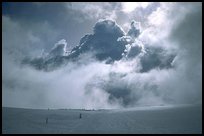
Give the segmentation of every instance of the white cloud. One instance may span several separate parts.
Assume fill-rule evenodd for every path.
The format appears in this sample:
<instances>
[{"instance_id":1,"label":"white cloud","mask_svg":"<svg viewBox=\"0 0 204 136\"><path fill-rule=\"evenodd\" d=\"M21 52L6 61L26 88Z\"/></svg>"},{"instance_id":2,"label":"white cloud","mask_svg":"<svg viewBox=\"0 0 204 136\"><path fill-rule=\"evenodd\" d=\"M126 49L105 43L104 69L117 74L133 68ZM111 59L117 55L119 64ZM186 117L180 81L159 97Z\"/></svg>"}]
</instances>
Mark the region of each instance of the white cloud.
<instances>
[{"instance_id":1,"label":"white cloud","mask_svg":"<svg viewBox=\"0 0 204 136\"><path fill-rule=\"evenodd\" d=\"M146 8L152 3L150 2L122 2L122 11L126 13L129 13L133 11L138 8Z\"/></svg>"},{"instance_id":2,"label":"white cloud","mask_svg":"<svg viewBox=\"0 0 204 136\"><path fill-rule=\"evenodd\" d=\"M93 85L96 76L102 76L102 77L108 73L109 66L102 63L97 62L91 63L80 66L75 63L70 63L65 67L61 69L55 71L49 72L44 72L33 69L30 67L21 67L13 62L14 63L6 63L3 67L3 93L2 91L3 99L3 105L6 106L18 107L37 108L111 108L120 106L116 104L110 105L107 100L109 94L99 88L91 88L87 89L87 85L91 82ZM7 69L5 68L10 66L15 67ZM85 57L83 61L87 60ZM102 69L97 69L100 67Z\"/></svg>"},{"instance_id":3,"label":"white cloud","mask_svg":"<svg viewBox=\"0 0 204 136\"><path fill-rule=\"evenodd\" d=\"M115 10L113 5L111 3L105 2L79 2L81 3L75 2L70 3L72 4L68 3L67 2L67 7L69 11L70 9L74 11L76 11L82 13L83 17L81 18L90 19L95 19L93 20L97 19L97 20L102 18L107 19L115 19L117 18L116 14L116 10Z\"/></svg>"},{"instance_id":4,"label":"white cloud","mask_svg":"<svg viewBox=\"0 0 204 136\"><path fill-rule=\"evenodd\" d=\"M174 68L168 69L164 69L154 68L147 72L139 73L141 66L139 58L129 60L123 59L112 64L106 64L92 59L89 63L89 59L82 55L76 63L71 62L66 66L60 69L50 72L46 72L35 70L29 67L23 67L15 63L10 55L3 55L2 80L3 87L2 91L3 99L3 106L29 107L42 108L112 108L124 106L172 104L191 103L198 103L202 102L202 56L202 30L201 32L202 24L202 7L200 3L196 4L192 3L182 5L175 3L168 5L164 4L149 16L149 23L151 27L145 30L138 39L145 41L153 47L158 45L171 52L170 47L175 47L178 54L173 63ZM21 32L19 25L8 18L3 17L3 53L6 54L5 48L11 50L14 48L19 48L24 41L33 42L38 42L39 38L32 33L26 38L19 37L20 41L14 38L15 43L10 43L9 37L12 33ZM96 9L90 6L87 10L95 11ZM65 39L58 43L66 44ZM114 26L106 29L115 30ZM179 9L179 15L175 9ZM27 37L27 31L23 35ZM166 56L165 51L162 55ZM10 27L12 31L10 32Z\"/></svg>"}]
</instances>

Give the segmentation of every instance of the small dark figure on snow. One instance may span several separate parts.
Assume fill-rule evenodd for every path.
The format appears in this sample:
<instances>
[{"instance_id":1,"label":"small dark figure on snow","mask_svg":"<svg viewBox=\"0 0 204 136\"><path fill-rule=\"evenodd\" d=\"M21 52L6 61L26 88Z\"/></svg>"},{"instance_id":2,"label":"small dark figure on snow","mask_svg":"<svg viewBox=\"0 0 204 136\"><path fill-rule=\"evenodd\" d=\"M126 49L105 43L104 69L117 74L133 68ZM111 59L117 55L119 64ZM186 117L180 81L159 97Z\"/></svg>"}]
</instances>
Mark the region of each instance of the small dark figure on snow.
<instances>
[{"instance_id":1,"label":"small dark figure on snow","mask_svg":"<svg viewBox=\"0 0 204 136\"><path fill-rule=\"evenodd\" d=\"M46 119L46 124L48 124L48 116Z\"/></svg>"},{"instance_id":2,"label":"small dark figure on snow","mask_svg":"<svg viewBox=\"0 0 204 136\"><path fill-rule=\"evenodd\" d=\"M82 116L82 115L81 112L79 117L81 120Z\"/></svg>"}]
</instances>

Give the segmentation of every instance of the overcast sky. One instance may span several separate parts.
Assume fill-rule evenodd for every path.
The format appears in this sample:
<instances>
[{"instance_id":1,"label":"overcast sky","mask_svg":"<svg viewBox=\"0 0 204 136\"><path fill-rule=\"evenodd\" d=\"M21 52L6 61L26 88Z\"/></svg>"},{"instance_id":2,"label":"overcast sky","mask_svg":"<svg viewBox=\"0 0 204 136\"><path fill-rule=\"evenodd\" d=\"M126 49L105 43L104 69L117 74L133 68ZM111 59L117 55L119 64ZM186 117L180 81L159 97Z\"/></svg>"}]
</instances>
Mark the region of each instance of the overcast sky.
<instances>
[{"instance_id":1,"label":"overcast sky","mask_svg":"<svg viewBox=\"0 0 204 136\"><path fill-rule=\"evenodd\" d=\"M80 108L84 107L89 108L106 108L121 107L120 99L115 104L110 104L107 99L109 94L101 88L92 85L93 92L87 94L86 89L92 83L105 81L109 86L128 86L131 91L131 99L139 99L135 105L140 104L149 104L153 103L158 104L168 103L168 101L179 103L200 103L202 100L202 42L202 3L168 3L146 2L130 2L118 3L120 2L104 3L63 2L57 3L26 2L3 2L2 7L2 29L3 77L3 106L42 108L51 107L55 108L62 107ZM83 67L79 67L74 64L70 64L64 68L50 73L35 70L28 67L22 68L20 63L24 57L29 56L35 57L40 56L43 50L48 53L59 40L66 39L68 50L79 44L80 39L85 35L93 33L93 28L100 19L108 19L115 20L126 34L130 28L131 21L134 20L141 23L141 34L138 39L145 45L161 47L169 51L176 50L177 55L172 64L176 68L165 70L154 69L147 73L132 73L133 68L132 64L139 65L136 61L120 62L115 63L111 66L97 61ZM114 83L109 85L110 77L111 72L126 72L127 76L122 79L114 79ZM77 69L73 70L76 66ZM90 75L89 71L92 71Z\"/></svg>"}]
</instances>

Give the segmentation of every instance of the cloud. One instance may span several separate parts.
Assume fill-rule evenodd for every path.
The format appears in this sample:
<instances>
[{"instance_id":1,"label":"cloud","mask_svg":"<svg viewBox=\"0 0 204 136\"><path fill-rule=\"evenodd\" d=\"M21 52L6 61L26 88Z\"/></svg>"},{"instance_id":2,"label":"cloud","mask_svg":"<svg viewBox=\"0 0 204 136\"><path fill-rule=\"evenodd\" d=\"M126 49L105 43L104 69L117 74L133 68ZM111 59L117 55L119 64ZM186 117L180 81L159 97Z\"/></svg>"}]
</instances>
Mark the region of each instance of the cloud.
<instances>
[{"instance_id":1,"label":"cloud","mask_svg":"<svg viewBox=\"0 0 204 136\"><path fill-rule=\"evenodd\" d=\"M126 12L127 13L134 11L136 8L146 8L152 3L150 2L123 2L122 5L122 11Z\"/></svg>"},{"instance_id":2,"label":"cloud","mask_svg":"<svg viewBox=\"0 0 204 136\"><path fill-rule=\"evenodd\" d=\"M58 41L54 46L49 53L50 56L53 57L58 56L62 56L66 55L66 51L67 43L65 39L61 39L63 40Z\"/></svg>"},{"instance_id":3,"label":"cloud","mask_svg":"<svg viewBox=\"0 0 204 136\"><path fill-rule=\"evenodd\" d=\"M22 53L27 53L29 47L28 43L32 41L33 41L34 37L30 37L33 35L26 36L28 35L28 32L25 32L22 28L18 23L12 21L9 17L3 16L2 18L3 32L2 30L3 46L3 50L8 52L9 51L13 51L8 53L13 53L17 54L22 55ZM14 33L14 32L18 32L20 34L15 37L10 35Z\"/></svg>"},{"instance_id":4,"label":"cloud","mask_svg":"<svg viewBox=\"0 0 204 136\"><path fill-rule=\"evenodd\" d=\"M6 51L10 51L10 53L14 54L15 58L16 57L27 55L30 56L34 56L38 55L41 50L44 49L48 50L47 49L52 40L49 39L56 39L58 31L52 28L49 23L45 22L39 22L35 23L27 24L23 24L26 23L20 20L16 21L10 17L8 16L4 16L3 14L2 18L3 34L2 33L3 39L3 47L5 50Z\"/></svg>"},{"instance_id":5,"label":"cloud","mask_svg":"<svg viewBox=\"0 0 204 136\"><path fill-rule=\"evenodd\" d=\"M66 3L67 5L65 6L69 9L67 10L71 10L79 12L82 14L82 18L87 19L92 19L97 20L102 18L107 19L115 19L117 18L116 13L117 5L119 4L115 3L115 4L107 2L92 2L86 3L88 2L84 3L84 2L79 3L73 2L71 3Z\"/></svg>"},{"instance_id":6,"label":"cloud","mask_svg":"<svg viewBox=\"0 0 204 136\"><path fill-rule=\"evenodd\" d=\"M117 23L112 20L100 20L95 25L93 34L89 34L85 36L80 40L80 44L73 49L72 57L76 55L74 61L67 61L65 56L62 55L66 44L65 39L56 44L52 51L57 49L57 53L62 57L55 57L49 61L65 60L67 64L48 72L37 70L30 66L26 65L20 65L13 60L11 55L6 55L6 50L10 51L18 46L7 46L8 42L8 33L6 33L10 26L15 26L14 22L10 24L8 20L7 24L3 22L3 63L2 67L3 101L3 106L43 108L115 108L150 105L181 104L193 104L202 102L202 49L202 30L202 3L193 3L181 4L177 3L169 4L161 3L161 7L151 14L148 19L150 27L145 29L136 39L126 35ZM94 56L95 51L100 54L114 58L113 63L106 63L107 57L101 60ZM29 42L38 42L40 39L28 35ZM153 23L154 17L161 23ZM118 58L114 59L115 55L122 55ZM114 49L120 49L117 53ZM161 14L165 15L158 19ZM14 32L18 29L12 28ZM179 13L174 9L179 9ZM152 31L152 34L147 33Z\"/></svg>"},{"instance_id":7,"label":"cloud","mask_svg":"<svg viewBox=\"0 0 204 136\"><path fill-rule=\"evenodd\" d=\"M94 29L94 34L104 34L108 33L106 34L112 34L117 36L115 37L120 37L124 35L125 34L123 30L115 21L111 20L110 20L104 19L106 20L100 20L95 24Z\"/></svg>"},{"instance_id":8,"label":"cloud","mask_svg":"<svg viewBox=\"0 0 204 136\"><path fill-rule=\"evenodd\" d=\"M181 21L176 25L175 26L170 36L170 40L174 39L175 43L178 45L180 54L175 62L175 64L181 71L182 69L183 77L186 81L184 84L183 88L184 87L186 91L189 95L185 95L188 96L190 101L195 101L195 99L200 100L202 99L202 69L202 29L201 31L202 25L202 4L200 3L194 3L196 4L191 3L187 3L186 5L187 9L185 11L185 16L183 17L183 21ZM186 84L185 83L188 83L188 85Z\"/></svg>"},{"instance_id":9,"label":"cloud","mask_svg":"<svg viewBox=\"0 0 204 136\"><path fill-rule=\"evenodd\" d=\"M131 27L128 32L127 35L131 36L133 38L137 38L138 37L140 33L140 28L141 30L140 26L140 22L136 22L134 19L131 23Z\"/></svg>"},{"instance_id":10,"label":"cloud","mask_svg":"<svg viewBox=\"0 0 204 136\"><path fill-rule=\"evenodd\" d=\"M112 105L107 102L108 96L109 94L104 91L97 88L92 91L87 88L87 86L91 80L94 80L94 77L99 74L101 76L105 74L108 66L102 63L94 62L87 65L83 64L80 67L79 64L70 62L66 67L50 72L45 72L36 70L30 67L21 67L12 62L10 65L6 63L3 68L3 105L6 106L20 107L43 108L112 108L120 106L118 105ZM9 68L7 67L12 66L16 68ZM84 59L83 61L87 61L86 60L85 56ZM98 67L103 68L98 70Z\"/></svg>"},{"instance_id":11,"label":"cloud","mask_svg":"<svg viewBox=\"0 0 204 136\"><path fill-rule=\"evenodd\" d=\"M154 47L150 48L150 53L147 49L147 52L146 52L142 43L136 39L132 38L129 36L124 36L124 33L120 27L114 21L110 20L99 20L94 27L94 34L87 35L81 39L79 46L75 47L72 51L72 53L64 57L61 53L61 56L55 56L47 61L44 61L43 58L35 59L31 61L32 65L38 68L44 68L51 72L61 65L61 68L66 67L63 63L69 62L68 58L69 59L75 58L75 63L71 64L77 67L82 67L85 69L91 65L99 65L96 63L101 63L102 65L98 67L107 71L105 75L100 75L96 74L92 69L91 73L87 73L93 77L88 80L83 82L87 85L80 85L85 86L82 90L87 94L91 96L96 93L94 91L96 90L105 93L102 95L107 97L103 100L108 104L112 105L132 106L138 102L142 97L143 92L134 93L135 87L137 91L137 87L130 85L128 87L126 80L130 82L130 84L134 84L134 81L127 79L128 75L134 73L147 72L157 67L164 68L168 66L171 61L165 60L164 61L166 53L163 56L159 54L164 50L161 48L157 49L160 51L154 50L153 51ZM114 63L107 63L101 60L101 57L105 57L102 60L112 58ZM91 59L94 55L97 60L92 59L92 60L85 58L87 57L83 56L88 54L91 54ZM116 52L121 45L123 47L120 52ZM123 52L126 58L121 59ZM121 57L118 59L113 57L117 55ZM137 85L142 84L139 80ZM55 52L55 50L58 45L53 48ZM77 65L81 63L86 65ZM64 47L63 43L60 47ZM145 82L144 84L150 85ZM98 56L102 54L104 56ZM163 58L164 62L161 62ZM80 73L82 71L76 71ZM126 47L126 52L124 51ZM62 51L62 48L59 49ZM94 83L97 82L97 84Z\"/></svg>"},{"instance_id":12,"label":"cloud","mask_svg":"<svg viewBox=\"0 0 204 136\"><path fill-rule=\"evenodd\" d=\"M156 31L154 37L149 37L150 39L149 43L153 43L152 46L158 45L162 46L171 52L172 50L176 51L178 55L175 59L172 64L175 68L175 71L165 80L163 82L160 86L166 94L164 95L169 95L169 98L173 99L172 101L179 103L189 103L198 102L201 100L202 86L201 82L202 82L201 74L202 72L202 56L201 58L202 50L201 52L202 47L201 42L202 44L202 31L201 33L202 23L201 19L203 14L201 13L202 7L201 3L174 3L170 4L164 2L159 10L152 14L160 16L160 14L165 14L165 15L161 24L156 24L155 23L156 27L150 29L154 32ZM142 36L148 36L148 32ZM179 9L179 15L178 13L175 9ZM167 91L171 89L171 93ZM193 39L188 39L191 37Z\"/></svg>"},{"instance_id":13,"label":"cloud","mask_svg":"<svg viewBox=\"0 0 204 136\"><path fill-rule=\"evenodd\" d=\"M31 59L30 58L26 58L23 62L23 63L32 65L33 66L38 69L48 70L52 70L61 66L68 61L78 59L77 57L78 57L82 54L89 52L91 54L96 58L101 61L109 59L110 62L121 59L122 58L122 54L125 48L125 46L121 44L118 40L118 38L124 36L125 34L121 27L114 21L112 20L99 20L95 25L93 29L94 33L86 35L80 39L80 44L72 49L68 55L63 55L64 53L64 43L62 44L58 44L49 52L48 57L43 58L43 57Z\"/></svg>"}]
</instances>

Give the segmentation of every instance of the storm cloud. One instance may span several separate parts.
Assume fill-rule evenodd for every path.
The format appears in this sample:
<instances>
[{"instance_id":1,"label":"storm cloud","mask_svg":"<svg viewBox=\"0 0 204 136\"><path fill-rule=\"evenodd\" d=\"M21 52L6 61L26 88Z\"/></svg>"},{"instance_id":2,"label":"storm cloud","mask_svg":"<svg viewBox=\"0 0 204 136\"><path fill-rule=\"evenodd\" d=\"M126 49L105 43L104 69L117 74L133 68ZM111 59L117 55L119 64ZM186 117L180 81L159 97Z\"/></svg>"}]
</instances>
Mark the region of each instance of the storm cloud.
<instances>
[{"instance_id":1,"label":"storm cloud","mask_svg":"<svg viewBox=\"0 0 204 136\"><path fill-rule=\"evenodd\" d=\"M111 18L97 20L92 29L91 33L81 37L77 46L71 45L63 37L57 42L49 43L44 40L44 36L40 36L29 32L33 32L33 29L25 28L18 19L11 16L3 16L3 49L2 80L3 106L41 108L117 108L150 105L189 104L202 103L202 40L202 3L159 3L151 13L148 13L144 23L148 25L142 29L134 24L137 21L128 22L129 26L129 31L125 32L121 26L116 22L119 17ZM79 12L77 7L82 5L68 4L65 5L65 9L70 8L72 12L76 11ZM87 5L86 10L90 11L95 10L93 4ZM16 31L22 31L21 35L11 41L9 39L15 38ZM116 3L114 10L119 9L124 12L120 4ZM56 28L48 23L45 26L52 28L53 34ZM155 3L151 3L141 8L143 10ZM106 3L101 7L108 6L111 10L112 5ZM175 9L180 9L179 15ZM43 55L41 49L45 49ZM69 46L74 47L68 50ZM26 65L31 62L32 65ZM103 14L100 11L99 15ZM104 9L102 8L97 12Z\"/></svg>"}]
</instances>

